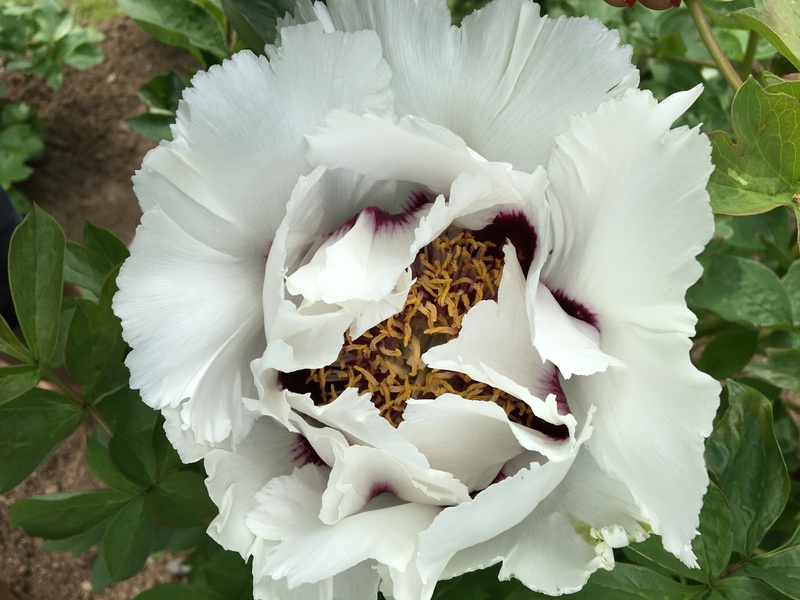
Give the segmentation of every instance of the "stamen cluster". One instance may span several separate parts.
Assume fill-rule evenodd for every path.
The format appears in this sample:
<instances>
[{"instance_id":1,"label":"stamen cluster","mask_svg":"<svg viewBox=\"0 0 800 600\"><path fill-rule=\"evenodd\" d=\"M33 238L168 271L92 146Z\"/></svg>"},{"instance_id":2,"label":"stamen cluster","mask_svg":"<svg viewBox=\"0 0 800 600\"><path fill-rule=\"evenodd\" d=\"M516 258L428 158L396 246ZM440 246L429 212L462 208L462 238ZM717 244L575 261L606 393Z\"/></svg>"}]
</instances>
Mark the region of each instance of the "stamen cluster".
<instances>
[{"instance_id":1,"label":"stamen cluster","mask_svg":"<svg viewBox=\"0 0 800 600\"><path fill-rule=\"evenodd\" d=\"M476 304L484 300L496 300L503 268L502 254L494 242L480 239L475 232L453 227L420 251L411 268L415 278L402 311L354 339L346 332L342 350L334 363L323 368L308 371L303 391L310 391L317 405L333 402L344 389L355 386L361 393L370 393L372 401L386 419L395 427L401 422L407 399L434 398L446 393L453 393L467 399L489 401L499 404L513 420L531 427L537 419L527 404L500 390L460 373L429 368L420 357L431 347L448 342L458 335L464 315Z\"/></svg>"}]
</instances>

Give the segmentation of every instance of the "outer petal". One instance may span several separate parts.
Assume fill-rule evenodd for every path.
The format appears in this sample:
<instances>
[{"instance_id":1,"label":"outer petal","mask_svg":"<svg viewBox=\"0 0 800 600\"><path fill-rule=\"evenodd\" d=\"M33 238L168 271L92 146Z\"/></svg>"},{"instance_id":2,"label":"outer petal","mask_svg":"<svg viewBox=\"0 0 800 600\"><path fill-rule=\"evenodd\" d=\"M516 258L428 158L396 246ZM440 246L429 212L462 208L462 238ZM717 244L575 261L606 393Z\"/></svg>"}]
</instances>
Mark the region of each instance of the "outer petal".
<instances>
[{"instance_id":1,"label":"outer petal","mask_svg":"<svg viewBox=\"0 0 800 600\"><path fill-rule=\"evenodd\" d=\"M688 544L694 536L707 478L703 462L703 440L709 433L718 401L719 385L689 364L690 336L696 319L685 305L685 291L700 276L701 268L694 258L711 236L713 224L705 186L711 170L708 141L695 130L668 130L672 122L696 97L700 90L678 94L659 104L646 92L629 93L622 99L602 106L596 114L574 119L569 132L559 138L549 168L555 222L553 252L541 275L546 284L593 311L597 318L602 350L622 361L627 367L565 382L565 390L573 406L595 404L598 408L595 433L588 447L604 469L627 484L664 540L665 547L691 564L694 559Z\"/></svg>"},{"instance_id":2,"label":"outer petal","mask_svg":"<svg viewBox=\"0 0 800 600\"><path fill-rule=\"evenodd\" d=\"M319 23L289 28L282 31L283 47L270 61L246 51L236 54L231 60L194 77L193 87L186 91L173 130L174 142L162 144L147 156L134 184L144 211L158 203L190 232L210 245L223 243L250 250L265 252L285 212L285 205L299 176L311 170L305 160L304 134L314 132L332 108L392 114L392 97L387 85L392 74L381 56L381 44L373 32L323 34Z\"/></svg>"},{"instance_id":3,"label":"outer petal","mask_svg":"<svg viewBox=\"0 0 800 600\"><path fill-rule=\"evenodd\" d=\"M342 433L353 446L362 445L377 449L384 454L387 470L392 470L392 477L396 482L400 468L406 473L409 480L414 482L414 487L425 490L428 497L439 498L443 505L468 500L468 489L449 473L432 469L425 456L382 417L377 409L371 402L368 394L359 395L354 388L348 388L334 402L316 407L308 396L286 395L294 409L318 422ZM381 478L380 471L370 470L376 486L391 485L391 481ZM339 456L336 460L346 460L345 456ZM375 453L368 455L374 460ZM360 460L369 459L361 455Z\"/></svg>"},{"instance_id":4,"label":"outer petal","mask_svg":"<svg viewBox=\"0 0 800 600\"><path fill-rule=\"evenodd\" d=\"M259 537L280 542L267 553L259 567L264 575L268 574L274 578L285 578L290 588L305 583L312 583L329 578L368 560L375 560L402 573L412 569L412 559L416 551L416 532L425 529L439 511L438 507L404 503L398 504L391 502L388 496L376 498L367 510L343 519L332 525L325 525L318 518L321 507L321 497L327 482L327 469L308 465L294 471L293 475L274 479L256 496L260 506L249 515L248 524Z\"/></svg>"},{"instance_id":5,"label":"outer petal","mask_svg":"<svg viewBox=\"0 0 800 600\"><path fill-rule=\"evenodd\" d=\"M708 482L704 461L704 440L711 432L713 418L718 404L719 384L692 366L689 359L691 340L679 334L661 334L638 329L618 332L614 330L603 333L604 346L621 358L629 367L623 370L614 369L587 377L575 377L564 382L565 391L576 409L592 403L598 407L589 449L603 469L627 485L656 533L661 533L665 548L690 565L695 564L690 542L695 535L702 501Z\"/></svg>"},{"instance_id":6,"label":"outer petal","mask_svg":"<svg viewBox=\"0 0 800 600\"><path fill-rule=\"evenodd\" d=\"M630 47L618 48L619 36L591 19L550 19L539 16L539 6L526 0L497 0L465 19L460 28L451 26L451 16L444 2L409 0L374 2L367 0L331 0L328 4L332 24L345 31L376 30L393 73L392 84L399 114L414 114L451 130L466 140L467 144L489 159L511 162L517 169L531 172L546 161L554 136L564 130L569 116L590 110L638 82L638 76L630 61Z\"/></svg>"},{"instance_id":7,"label":"outer petal","mask_svg":"<svg viewBox=\"0 0 800 600\"><path fill-rule=\"evenodd\" d=\"M435 584L441 577L450 561L459 551L487 542L523 521L548 494L552 492L564 477L573 461L569 460L558 463L552 462L541 464L533 462L513 475L488 487L476 496L474 500L443 510L430 527L420 535L420 546L417 560L422 579L428 589L423 598L429 598ZM496 563L503 554L495 554L495 559L483 564L476 564L475 569Z\"/></svg>"},{"instance_id":8,"label":"outer petal","mask_svg":"<svg viewBox=\"0 0 800 600\"><path fill-rule=\"evenodd\" d=\"M559 138L547 171L552 185L548 189L554 217L553 251L541 274L549 289L560 291L596 314L602 336L609 320L633 323L653 331L678 331L692 336L695 318L684 302L686 289L698 279L702 267L694 260L713 234L713 219L705 187L712 169L709 141L697 131L684 128L669 131L671 124L701 92L699 87L692 91L676 94L659 105L649 92L631 92L620 100L603 105L596 114L575 118L568 132Z\"/></svg>"},{"instance_id":9,"label":"outer petal","mask_svg":"<svg viewBox=\"0 0 800 600\"><path fill-rule=\"evenodd\" d=\"M125 361L131 372L131 386L140 389L144 401L154 408L175 407L184 399L194 397L201 381L209 375L213 376L215 388L222 391L212 398L205 394L184 404L184 411L200 410L194 421L197 442L219 442L232 432L237 439L246 433L249 424L242 413L241 396L255 394L248 363L264 344L259 299L264 258L259 256L246 258L235 256L210 248L187 234L158 207L145 213L131 248L132 256L123 266L118 279L119 290L114 299L114 310L122 321L124 339L134 348Z\"/></svg>"},{"instance_id":10,"label":"outer petal","mask_svg":"<svg viewBox=\"0 0 800 600\"><path fill-rule=\"evenodd\" d=\"M295 433L290 432L270 418L262 418L256 421L248 437L233 451L215 449L206 456L205 465L208 476L206 483L211 498L221 511L209 526L208 533L225 548L236 551L246 558L256 538L246 524L247 513L256 508L256 492L274 478L291 473L295 468L303 465L302 454L298 452L298 444L302 445L302 439Z\"/></svg>"},{"instance_id":11,"label":"outer petal","mask_svg":"<svg viewBox=\"0 0 800 600\"><path fill-rule=\"evenodd\" d=\"M585 584L590 574L599 568L612 568L614 563L613 548L626 545L633 540L640 541L647 536L640 523L642 516L627 488L621 483L605 475L587 452L582 449L561 482L522 522L491 540L460 552L449 562L445 578L498 562L498 558L502 557L501 579L517 578L532 589L555 595L577 591Z\"/></svg>"},{"instance_id":12,"label":"outer petal","mask_svg":"<svg viewBox=\"0 0 800 600\"><path fill-rule=\"evenodd\" d=\"M265 258L296 178L311 168L306 164L303 134L314 131L332 107L391 114L390 71L381 57L380 40L372 32L324 34L317 23L284 30L282 49L271 63L246 52L195 78L179 109L173 142L163 143L148 155L133 184L146 215L119 279L120 290L113 307L122 320L125 338L133 349L127 362L132 374L132 385L141 389L144 400L153 407L175 406L188 397L182 412L185 424L190 424L198 443L219 442L232 433L238 441L250 426L240 410L241 396L255 394L246 364L264 349L263 319L258 308ZM270 110L263 110L264 101L270 102ZM200 399L198 389L208 392Z\"/></svg>"}]
</instances>

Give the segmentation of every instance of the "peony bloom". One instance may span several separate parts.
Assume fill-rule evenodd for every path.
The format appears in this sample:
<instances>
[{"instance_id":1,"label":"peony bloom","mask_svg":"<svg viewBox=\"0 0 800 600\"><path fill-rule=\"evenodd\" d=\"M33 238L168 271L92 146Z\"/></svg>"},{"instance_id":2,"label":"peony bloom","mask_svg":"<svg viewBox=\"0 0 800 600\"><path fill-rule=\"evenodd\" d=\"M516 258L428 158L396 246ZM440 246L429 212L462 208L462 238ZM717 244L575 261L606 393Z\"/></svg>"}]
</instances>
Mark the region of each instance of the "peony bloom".
<instances>
[{"instance_id":1,"label":"peony bloom","mask_svg":"<svg viewBox=\"0 0 800 600\"><path fill-rule=\"evenodd\" d=\"M173 139L149 153L133 182L144 213L113 303L130 344L131 383L150 406L164 411L168 436L185 461L205 460L209 493L221 512L208 531L222 545L252 559L257 599L375 599L378 590L399 600L429 599L437 581L502 562L500 575L551 595L578 590L595 569L613 567L613 549L658 532L666 549L691 565L696 563L691 547L707 482L702 450L717 405L718 385L691 365L689 353L695 320L683 297L702 270L694 258L711 236L713 225L705 186L711 171L709 142L696 130L669 128L701 92L697 89L658 102L636 87L639 78L616 34L592 19L547 19L529 0L497 0L453 28L444 0L329 0L328 6L302 4L264 59L246 51L196 77L179 110Z\"/></svg>"}]
</instances>

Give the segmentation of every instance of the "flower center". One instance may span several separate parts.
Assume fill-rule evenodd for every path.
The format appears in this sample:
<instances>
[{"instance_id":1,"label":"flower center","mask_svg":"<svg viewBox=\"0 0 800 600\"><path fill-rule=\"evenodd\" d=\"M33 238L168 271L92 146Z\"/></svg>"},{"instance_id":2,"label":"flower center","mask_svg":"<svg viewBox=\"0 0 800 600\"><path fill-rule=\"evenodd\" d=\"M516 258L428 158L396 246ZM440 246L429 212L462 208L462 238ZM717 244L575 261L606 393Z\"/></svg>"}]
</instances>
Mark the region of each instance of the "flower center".
<instances>
[{"instance_id":1,"label":"flower center","mask_svg":"<svg viewBox=\"0 0 800 600\"><path fill-rule=\"evenodd\" d=\"M411 267L416 280L411 287L403 310L354 339L346 332L343 347L336 361L326 367L283 375L283 381L294 391L310 393L316 404L326 404L335 400L346 388L355 387L360 393L369 392L373 403L394 427L400 424L406 403L410 399L431 399L446 393L456 394L466 399L496 402L505 410L511 420L527 426L539 428L543 425L526 403L496 388L474 380L462 373L429 368L420 357L430 348L448 342L458 335L464 315L481 300L496 300L503 268L502 249L493 241L479 237L482 233L452 227L420 251Z\"/></svg>"}]
</instances>

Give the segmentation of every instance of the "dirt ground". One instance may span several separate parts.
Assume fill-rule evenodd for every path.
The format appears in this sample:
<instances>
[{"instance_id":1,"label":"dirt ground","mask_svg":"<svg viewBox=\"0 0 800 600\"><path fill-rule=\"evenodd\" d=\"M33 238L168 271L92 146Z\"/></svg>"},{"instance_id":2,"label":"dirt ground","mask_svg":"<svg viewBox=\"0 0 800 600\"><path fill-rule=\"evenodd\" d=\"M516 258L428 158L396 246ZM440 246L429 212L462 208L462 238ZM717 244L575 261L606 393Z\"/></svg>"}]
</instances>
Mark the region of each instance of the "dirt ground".
<instances>
[{"instance_id":1,"label":"dirt ground","mask_svg":"<svg viewBox=\"0 0 800 600\"><path fill-rule=\"evenodd\" d=\"M115 18L98 27L107 36L102 45L106 58L104 63L87 72L68 71L64 87L54 92L40 81L23 79L0 71L7 83L11 98L34 104L48 127L45 154L34 166L34 176L21 189L27 196L54 216L64 228L68 238L79 242L85 219L109 229L129 243L141 214L129 181L144 155L154 144L129 129L122 120L142 111L137 95L138 87L153 77L173 69L182 72L195 65L188 53L159 44L127 19ZM18 499L38 494L100 487L86 467L84 433L77 432L24 483L0 498L0 600L128 600L157 583L175 580L175 558L168 556L151 558L143 571L134 578L111 587L99 594L94 594L91 585L94 550L74 560L70 554L45 552L40 540L27 538L21 530L9 524L8 506Z\"/></svg>"}]
</instances>

